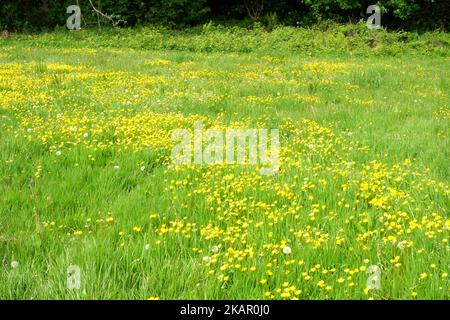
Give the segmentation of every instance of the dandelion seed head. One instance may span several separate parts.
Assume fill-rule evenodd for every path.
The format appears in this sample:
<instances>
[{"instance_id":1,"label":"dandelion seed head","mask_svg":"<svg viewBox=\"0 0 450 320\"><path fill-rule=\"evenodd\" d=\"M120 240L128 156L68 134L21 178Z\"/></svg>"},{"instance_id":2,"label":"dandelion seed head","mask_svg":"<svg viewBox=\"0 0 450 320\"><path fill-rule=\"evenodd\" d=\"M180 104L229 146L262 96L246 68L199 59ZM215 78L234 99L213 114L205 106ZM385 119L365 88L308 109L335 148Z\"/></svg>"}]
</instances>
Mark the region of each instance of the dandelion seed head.
<instances>
[{"instance_id":1,"label":"dandelion seed head","mask_svg":"<svg viewBox=\"0 0 450 320\"><path fill-rule=\"evenodd\" d=\"M292 249L288 246L287 246L282 249L282 250L284 254L290 254L292 253Z\"/></svg>"}]
</instances>

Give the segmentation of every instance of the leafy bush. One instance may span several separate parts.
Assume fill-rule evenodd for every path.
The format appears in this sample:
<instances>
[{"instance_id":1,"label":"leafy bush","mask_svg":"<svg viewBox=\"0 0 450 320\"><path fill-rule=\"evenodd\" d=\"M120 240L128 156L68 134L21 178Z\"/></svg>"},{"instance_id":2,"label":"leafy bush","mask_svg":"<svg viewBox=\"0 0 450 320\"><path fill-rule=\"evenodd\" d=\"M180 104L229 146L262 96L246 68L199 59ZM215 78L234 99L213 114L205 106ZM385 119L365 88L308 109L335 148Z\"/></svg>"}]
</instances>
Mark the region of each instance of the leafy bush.
<instances>
[{"instance_id":1,"label":"leafy bush","mask_svg":"<svg viewBox=\"0 0 450 320\"><path fill-rule=\"evenodd\" d=\"M307 26L329 20L337 22L357 22L362 19L367 19L366 8L376 1L370 0L254 0L224 0L218 1L206 0L91 0L96 7L103 12L126 21L120 26L151 25L162 25L174 28L181 28L205 23L211 20L225 24L242 24L248 26L258 22L262 23L268 30L274 29L277 25L300 26ZM73 4L79 4L83 14L84 26L94 25L108 21L93 13L89 0L0 0L0 27L4 27L14 30L50 29L56 26L63 26L67 18L66 7ZM450 17L450 7L447 0L379 0L375 2L382 8L383 15L382 20L383 25L388 28L419 29L448 29Z\"/></svg>"},{"instance_id":2,"label":"leafy bush","mask_svg":"<svg viewBox=\"0 0 450 320\"><path fill-rule=\"evenodd\" d=\"M86 29L75 31L62 30L35 36L15 35L9 39L19 38L25 46L34 46L93 47L120 47L150 50L168 49L173 50L211 52L258 52L262 54L303 55L353 54L364 55L399 55L410 52L448 56L450 45L450 40L447 34L442 32L429 32L422 34L414 32L389 32L383 29L379 30L369 30L363 21L357 24L322 24L312 28L301 28L281 26L276 27L270 32L257 25L251 29L239 27L226 27L209 22L202 27L177 31L162 27L145 27L113 29L105 29L100 32L94 29Z\"/></svg>"}]
</instances>

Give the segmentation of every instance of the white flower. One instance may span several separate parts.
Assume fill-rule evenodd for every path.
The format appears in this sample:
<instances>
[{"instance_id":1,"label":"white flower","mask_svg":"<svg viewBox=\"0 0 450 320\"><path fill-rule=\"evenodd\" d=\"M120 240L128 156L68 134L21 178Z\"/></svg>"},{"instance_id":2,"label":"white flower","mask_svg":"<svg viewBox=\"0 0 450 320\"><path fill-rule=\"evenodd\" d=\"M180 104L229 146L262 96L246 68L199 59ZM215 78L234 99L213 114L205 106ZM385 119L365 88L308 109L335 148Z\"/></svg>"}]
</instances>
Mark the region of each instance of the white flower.
<instances>
[{"instance_id":1,"label":"white flower","mask_svg":"<svg viewBox=\"0 0 450 320\"><path fill-rule=\"evenodd\" d=\"M84 133L83 136L84 138L88 138L89 136L89 134L88 133Z\"/></svg>"},{"instance_id":2,"label":"white flower","mask_svg":"<svg viewBox=\"0 0 450 320\"><path fill-rule=\"evenodd\" d=\"M32 128L28 128L27 131L29 133L33 132L32 131Z\"/></svg>"},{"instance_id":3,"label":"white flower","mask_svg":"<svg viewBox=\"0 0 450 320\"><path fill-rule=\"evenodd\" d=\"M404 241L400 241L399 243L398 241L397 247L400 249L404 249L405 247L405 242Z\"/></svg>"},{"instance_id":4,"label":"white flower","mask_svg":"<svg viewBox=\"0 0 450 320\"><path fill-rule=\"evenodd\" d=\"M212 260L211 259L209 256L204 256L203 258L203 262L208 263Z\"/></svg>"},{"instance_id":5,"label":"white flower","mask_svg":"<svg viewBox=\"0 0 450 320\"><path fill-rule=\"evenodd\" d=\"M140 170L143 171L145 171L146 166L145 168L145 166L141 166Z\"/></svg>"},{"instance_id":6,"label":"white flower","mask_svg":"<svg viewBox=\"0 0 450 320\"><path fill-rule=\"evenodd\" d=\"M145 250L147 250L145 251L149 250L150 246L149 244L145 244L144 249Z\"/></svg>"},{"instance_id":7,"label":"white flower","mask_svg":"<svg viewBox=\"0 0 450 320\"><path fill-rule=\"evenodd\" d=\"M213 246L211 250L213 253L217 253L219 249L218 246Z\"/></svg>"},{"instance_id":8,"label":"white flower","mask_svg":"<svg viewBox=\"0 0 450 320\"><path fill-rule=\"evenodd\" d=\"M14 269L18 268L19 267L19 263L18 262L14 260L14 261L11 262L11 268Z\"/></svg>"},{"instance_id":9,"label":"white flower","mask_svg":"<svg viewBox=\"0 0 450 320\"><path fill-rule=\"evenodd\" d=\"M353 134L352 132L348 132L347 134L350 138Z\"/></svg>"},{"instance_id":10,"label":"white flower","mask_svg":"<svg viewBox=\"0 0 450 320\"><path fill-rule=\"evenodd\" d=\"M291 254L292 250L289 246L285 246L287 247L284 247L282 251L283 251L284 254Z\"/></svg>"},{"instance_id":11,"label":"white flower","mask_svg":"<svg viewBox=\"0 0 450 320\"><path fill-rule=\"evenodd\" d=\"M118 170L120 168L117 164L116 166L115 164L114 169Z\"/></svg>"},{"instance_id":12,"label":"white flower","mask_svg":"<svg viewBox=\"0 0 450 320\"><path fill-rule=\"evenodd\" d=\"M354 150L353 149L353 147L351 146L347 149L350 151Z\"/></svg>"},{"instance_id":13,"label":"white flower","mask_svg":"<svg viewBox=\"0 0 450 320\"><path fill-rule=\"evenodd\" d=\"M57 151L56 152L56 156L61 156L62 152L59 150Z\"/></svg>"},{"instance_id":14,"label":"white flower","mask_svg":"<svg viewBox=\"0 0 450 320\"><path fill-rule=\"evenodd\" d=\"M314 145L313 147L313 144L308 144L308 148L311 149L313 149Z\"/></svg>"}]
</instances>

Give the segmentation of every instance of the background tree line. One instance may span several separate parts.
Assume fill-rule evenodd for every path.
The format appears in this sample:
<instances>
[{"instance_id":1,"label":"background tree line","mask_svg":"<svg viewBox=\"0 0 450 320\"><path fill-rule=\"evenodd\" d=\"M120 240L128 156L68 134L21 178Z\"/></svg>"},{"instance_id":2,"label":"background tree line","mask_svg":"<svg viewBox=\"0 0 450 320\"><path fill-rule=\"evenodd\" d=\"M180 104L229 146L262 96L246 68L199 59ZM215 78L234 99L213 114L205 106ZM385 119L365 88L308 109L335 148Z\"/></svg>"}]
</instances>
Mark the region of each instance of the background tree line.
<instances>
[{"instance_id":1,"label":"background tree line","mask_svg":"<svg viewBox=\"0 0 450 320\"><path fill-rule=\"evenodd\" d=\"M367 18L366 9L370 4L378 4L382 8L383 14L382 24L386 27L392 29L419 30L448 29L450 16L450 0L341 0L337 1L333 0L0 0L0 27L11 30L26 31L51 29L57 26L64 26L67 18L66 9L68 5L79 4L83 15L83 22L84 26L103 24L108 24L108 20L93 11L92 4L100 11L110 16L117 21L118 26L159 25L175 28L182 28L212 21L225 25L229 24L245 26L250 26L255 23L271 28L277 25L307 26L326 20L331 20L339 22L355 22Z\"/></svg>"}]
</instances>

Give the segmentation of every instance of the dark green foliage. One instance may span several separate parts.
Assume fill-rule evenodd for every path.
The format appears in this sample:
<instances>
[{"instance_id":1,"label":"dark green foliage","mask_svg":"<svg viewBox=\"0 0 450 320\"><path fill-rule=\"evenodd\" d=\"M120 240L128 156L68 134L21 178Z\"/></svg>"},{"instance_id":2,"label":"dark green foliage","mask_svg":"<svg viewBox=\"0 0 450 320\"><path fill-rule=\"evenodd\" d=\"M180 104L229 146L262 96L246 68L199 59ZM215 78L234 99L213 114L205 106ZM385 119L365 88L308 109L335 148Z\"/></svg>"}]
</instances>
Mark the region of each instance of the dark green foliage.
<instances>
[{"instance_id":1,"label":"dark green foliage","mask_svg":"<svg viewBox=\"0 0 450 320\"><path fill-rule=\"evenodd\" d=\"M362 19L367 19L366 8L372 4L378 4L383 9L382 23L385 27L393 29L418 30L443 29L448 30L450 15L450 1L446 0L322 0L91 0L95 7L109 16L113 15L115 21L121 20L118 26L152 25L161 25L176 28L182 28L207 22L211 20L224 24L237 24L245 27L252 26L255 22L262 23L269 31L277 25L300 26L307 26L327 20L332 20L338 22L356 22ZM68 16L65 11L68 5L79 4L83 15L83 26L96 25L111 25L110 21L95 14L88 0L0 0L0 27L20 31L49 29L58 26L63 26Z\"/></svg>"}]
</instances>

